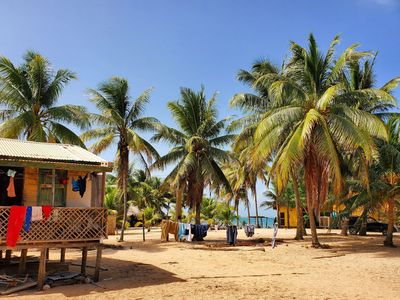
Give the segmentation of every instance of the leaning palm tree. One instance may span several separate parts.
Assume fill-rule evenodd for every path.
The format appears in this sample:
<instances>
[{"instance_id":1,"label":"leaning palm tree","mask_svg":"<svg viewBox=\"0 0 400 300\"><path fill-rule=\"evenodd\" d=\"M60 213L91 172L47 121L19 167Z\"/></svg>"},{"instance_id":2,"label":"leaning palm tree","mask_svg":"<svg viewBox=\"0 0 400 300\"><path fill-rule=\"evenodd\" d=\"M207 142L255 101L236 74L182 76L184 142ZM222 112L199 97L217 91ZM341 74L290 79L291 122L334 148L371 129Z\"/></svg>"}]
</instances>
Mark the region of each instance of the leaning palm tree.
<instances>
[{"instance_id":1,"label":"leaning palm tree","mask_svg":"<svg viewBox=\"0 0 400 300\"><path fill-rule=\"evenodd\" d=\"M0 136L7 138L23 138L32 141L70 143L85 147L80 138L70 129L65 124L75 125L80 129L88 128L89 123L89 119L84 106L68 105L57 106L57 102L61 94L64 87L72 80L76 78L75 74L67 69L53 70L48 60L36 52L29 51L25 54L23 63L19 66L15 66L10 60L3 56L0 57L0 118L3 122L0 126Z\"/></svg>"},{"instance_id":2,"label":"leaning palm tree","mask_svg":"<svg viewBox=\"0 0 400 300\"><path fill-rule=\"evenodd\" d=\"M91 146L91 150L95 153L100 153L116 143L117 145L117 163L118 183L119 187L122 192L123 202L123 224L125 224L127 216L129 157L130 151L138 157L143 163L146 166L151 159L159 157L157 151L153 148L151 144L144 139L139 135L138 131L145 131L154 129L157 126L158 122L155 118L142 116L146 105L149 100L150 90L144 91L139 97L132 101L129 95L128 83L127 80L119 77L114 77L100 84L97 90L93 89L89 90L90 99L101 113L92 115L93 122L100 127L84 132L81 137L84 141L93 140L98 140ZM120 241L124 240L124 226L122 226Z\"/></svg>"},{"instance_id":3,"label":"leaning palm tree","mask_svg":"<svg viewBox=\"0 0 400 300\"><path fill-rule=\"evenodd\" d=\"M257 145L253 158L264 160L273 155L273 162L270 173L276 181L278 190L282 190L290 178L292 172L299 166L304 167L304 176L306 196L312 237L312 244L315 248L320 246L317 235L315 218L319 212L327 197L330 183L334 194L338 195L342 189L341 160L341 153L352 152L361 149L368 163L378 156L373 137L386 140L387 134L384 124L378 117L351 104L366 99L372 98L395 103L394 97L383 88L379 89L365 89L350 91L344 86L342 80L343 72L350 62L363 58L370 54L356 51L357 45L353 45L348 48L335 61L334 56L335 45L339 42L339 37L335 37L326 54L321 53L312 34L309 37L309 44L307 49L293 42L291 44L291 58L285 64L281 74L272 74L260 77L258 81L268 86L269 96L275 102L282 104L269 110L258 124L255 133L255 141Z\"/></svg>"},{"instance_id":4,"label":"leaning palm tree","mask_svg":"<svg viewBox=\"0 0 400 300\"><path fill-rule=\"evenodd\" d=\"M231 142L234 135L228 134L224 134L224 129L228 119L217 120L216 100L215 95L209 100L207 100L203 87L198 93L188 88L181 88L181 99L177 101L172 101L168 103L168 107L179 129L175 129L162 125L152 139L156 141L165 141L173 146L168 153L156 161L152 168L164 169L168 165L174 164L174 168L170 174L165 178L165 184L170 184L180 190L185 186L187 197L187 203L190 208L195 208L196 214L196 223L200 224L201 203L206 183L212 182L213 186L220 185L229 189L229 183L220 167L220 163L228 159L228 155L226 151L222 150L220 147ZM177 197L177 208L179 211L180 203L179 205L180 197ZM177 217L181 215L177 210Z\"/></svg>"}]
</instances>

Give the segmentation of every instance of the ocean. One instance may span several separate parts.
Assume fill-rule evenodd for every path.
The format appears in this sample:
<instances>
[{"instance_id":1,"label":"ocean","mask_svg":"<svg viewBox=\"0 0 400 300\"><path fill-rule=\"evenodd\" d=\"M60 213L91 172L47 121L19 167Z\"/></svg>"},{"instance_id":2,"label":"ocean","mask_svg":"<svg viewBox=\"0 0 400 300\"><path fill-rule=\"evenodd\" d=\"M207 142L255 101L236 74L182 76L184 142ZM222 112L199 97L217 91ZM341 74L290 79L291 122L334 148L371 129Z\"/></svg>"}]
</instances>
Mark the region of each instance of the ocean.
<instances>
[{"instance_id":1,"label":"ocean","mask_svg":"<svg viewBox=\"0 0 400 300\"><path fill-rule=\"evenodd\" d=\"M262 218L259 217L259 221L260 227L265 228L272 228L273 226L273 222L274 218L270 217L264 218L266 217ZM239 221L240 219L240 224L243 224L243 222L248 223L248 219L249 218L240 216ZM251 223L252 225L256 225L256 220L255 218L251 218Z\"/></svg>"}]
</instances>

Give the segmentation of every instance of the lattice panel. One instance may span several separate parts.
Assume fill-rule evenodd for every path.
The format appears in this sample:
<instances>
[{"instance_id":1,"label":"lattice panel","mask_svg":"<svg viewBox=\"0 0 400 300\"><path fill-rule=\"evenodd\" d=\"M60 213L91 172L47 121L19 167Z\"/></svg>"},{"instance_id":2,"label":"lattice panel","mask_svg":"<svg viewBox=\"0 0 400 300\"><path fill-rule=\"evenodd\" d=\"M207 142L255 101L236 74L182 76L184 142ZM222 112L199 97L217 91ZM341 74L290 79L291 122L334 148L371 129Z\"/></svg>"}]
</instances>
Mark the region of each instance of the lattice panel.
<instances>
[{"instance_id":1,"label":"lattice panel","mask_svg":"<svg viewBox=\"0 0 400 300\"><path fill-rule=\"evenodd\" d=\"M21 231L21 240L17 243L32 242L53 242L72 241L95 240L107 237L107 213L106 209L100 208L54 208L49 219L42 221L31 222L30 231L26 233L23 228ZM4 244L6 237L8 220L10 212L10 207L0 207L0 242Z\"/></svg>"}]
</instances>

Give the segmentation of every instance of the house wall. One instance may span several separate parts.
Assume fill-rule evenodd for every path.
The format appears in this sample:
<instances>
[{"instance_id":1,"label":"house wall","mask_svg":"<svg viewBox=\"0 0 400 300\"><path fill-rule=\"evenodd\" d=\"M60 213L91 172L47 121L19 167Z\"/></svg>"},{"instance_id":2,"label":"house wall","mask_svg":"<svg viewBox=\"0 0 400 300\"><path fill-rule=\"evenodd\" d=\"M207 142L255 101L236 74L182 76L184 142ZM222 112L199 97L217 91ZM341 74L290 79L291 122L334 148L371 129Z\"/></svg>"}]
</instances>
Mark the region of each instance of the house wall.
<instances>
[{"instance_id":1,"label":"house wall","mask_svg":"<svg viewBox=\"0 0 400 300\"><path fill-rule=\"evenodd\" d=\"M66 199L66 206L69 207L91 207L91 206L92 183L90 173L88 176L86 180L86 190L82 198L79 193L80 192L74 192L72 189L72 179L73 177L76 181L77 180L79 175L83 177L88 173L84 171L68 171L68 179Z\"/></svg>"},{"instance_id":2,"label":"house wall","mask_svg":"<svg viewBox=\"0 0 400 300\"><path fill-rule=\"evenodd\" d=\"M36 168L25 168L24 171L24 177L23 198L23 205L28 206L36 206L37 204L38 190L38 169Z\"/></svg>"},{"instance_id":3,"label":"house wall","mask_svg":"<svg viewBox=\"0 0 400 300\"><path fill-rule=\"evenodd\" d=\"M79 192L72 191L72 178L77 179L79 175L84 176L88 173L87 172L81 171L68 171L67 175L68 179L66 198L66 207L91 207L92 182L89 174L86 183L86 191L82 198L80 197ZM23 205L28 206L33 206L38 205L37 199L38 197L39 172L37 168L25 168L24 173L23 203Z\"/></svg>"},{"instance_id":4,"label":"house wall","mask_svg":"<svg viewBox=\"0 0 400 300\"><path fill-rule=\"evenodd\" d=\"M296 208L289 208L289 223L290 227L296 227L297 225L297 213ZM286 227L288 227L288 220L287 207L282 207L279 207L279 217L281 213L284 213L285 224L283 225ZM279 220L278 221L279 223Z\"/></svg>"}]
</instances>

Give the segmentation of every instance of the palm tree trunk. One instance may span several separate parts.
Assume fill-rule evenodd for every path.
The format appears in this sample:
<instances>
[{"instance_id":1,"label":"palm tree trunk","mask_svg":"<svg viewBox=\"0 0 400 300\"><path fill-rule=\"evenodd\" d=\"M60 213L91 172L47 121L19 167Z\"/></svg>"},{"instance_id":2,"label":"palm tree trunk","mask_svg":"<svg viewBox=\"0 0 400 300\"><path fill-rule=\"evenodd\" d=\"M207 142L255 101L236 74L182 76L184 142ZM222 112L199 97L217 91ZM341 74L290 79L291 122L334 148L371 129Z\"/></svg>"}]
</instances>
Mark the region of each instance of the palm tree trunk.
<instances>
[{"instance_id":1,"label":"palm tree trunk","mask_svg":"<svg viewBox=\"0 0 400 300\"><path fill-rule=\"evenodd\" d=\"M255 205L256 219L256 227L259 228L260 228L258 214L258 206L257 195L256 186L256 182L255 182L252 189Z\"/></svg>"},{"instance_id":2,"label":"palm tree trunk","mask_svg":"<svg viewBox=\"0 0 400 300\"><path fill-rule=\"evenodd\" d=\"M287 228L290 228L290 215L289 208L290 210L289 205L289 201L287 204L287 210L286 208L287 212Z\"/></svg>"},{"instance_id":3,"label":"palm tree trunk","mask_svg":"<svg viewBox=\"0 0 400 300\"><path fill-rule=\"evenodd\" d=\"M297 177L296 176L292 174L293 190L294 190L296 206L297 219L296 234L295 239L298 240L302 240L303 238L303 229L304 231L303 217L301 201L300 196L298 185Z\"/></svg>"},{"instance_id":4,"label":"palm tree trunk","mask_svg":"<svg viewBox=\"0 0 400 300\"><path fill-rule=\"evenodd\" d=\"M182 212L182 190L179 186L176 191L176 222L180 221L181 220Z\"/></svg>"},{"instance_id":5,"label":"palm tree trunk","mask_svg":"<svg viewBox=\"0 0 400 300\"><path fill-rule=\"evenodd\" d=\"M129 156L128 147L122 142L121 141L120 152L120 172L122 188L123 198L123 220L121 228L121 232L120 236L119 241L123 243L124 239L125 226L127 218L127 203L128 199L127 182L129 163Z\"/></svg>"},{"instance_id":6,"label":"palm tree trunk","mask_svg":"<svg viewBox=\"0 0 400 300\"><path fill-rule=\"evenodd\" d=\"M346 218L341 221L341 235L343 236L347 236L348 234L349 220L350 219Z\"/></svg>"},{"instance_id":7,"label":"palm tree trunk","mask_svg":"<svg viewBox=\"0 0 400 300\"><path fill-rule=\"evenodd\" d=\"M384 241L384 246L391 247L393 247L394 246L393 241L393 233L394 221L395 217L394 213L395 199L392 197L391 197L388 202L388 226L386 238Z\"/></svg>"},{"instance_id":8,"label":"palm tree trunk","mask_svg":"<svg viewBox=\"0 0 400 300\"><path fill-rule=\"evenodd\" d=\"M246 205L248 217L248 223L250 226L251 222L250 207L249 203L249 199L247 197L246 199Z\"/></svg>"},{"instance_id":9,"label":"palm tree trunk","mask_svg":"<svg viewBox=\"0 0 400 300\"><path fill-rule=\"evenodd\" d=\"M239 213L239 205L237 202L236 207L237 220L236 224L237 222L237 224L238 229L240 224Z\"/></svg>"},{"instance_id":10,"label":"palm tree trunk","mask_svg":"<svg viewBox=\"0 0 400 300\"><path fill-rule=\"evenodd\" d=\"M314 207L318 193L319 189L318 183L320 178L317 178L322 174L319 174L318 169L316 162L316 158L313 156L310 150L310 156L305 162L304 174L305 180L305 185L307 204L308 213L309 215L310 227L312 238L312 247L318 248L321 246L318 239L316 227L315 216L315 207Z\"/></svg>"}]
</instances>

